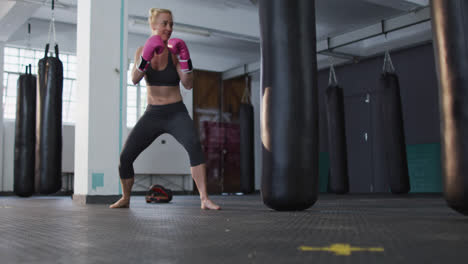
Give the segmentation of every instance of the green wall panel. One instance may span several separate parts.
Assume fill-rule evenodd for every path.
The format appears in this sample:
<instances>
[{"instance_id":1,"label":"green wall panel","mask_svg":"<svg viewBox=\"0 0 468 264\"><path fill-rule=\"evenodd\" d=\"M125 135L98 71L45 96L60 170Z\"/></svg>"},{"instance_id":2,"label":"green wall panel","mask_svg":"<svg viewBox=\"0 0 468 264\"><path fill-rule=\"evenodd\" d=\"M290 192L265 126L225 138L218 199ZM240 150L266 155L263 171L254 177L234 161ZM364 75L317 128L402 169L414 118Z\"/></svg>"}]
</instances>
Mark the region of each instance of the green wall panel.
<instances>
[{"instance_id":1,"label":"green wall panel","mask_svg":"<svg viewBox=\"0 0 468 264\"><path fill-rule=\"evenodd\" d=\"M320 153L319 154L319 192L327 192L328 188L328 179L329 163L329 159L328 152L322 152Z\"/></svg>"},{"instance_id":2,"label":"green wall panel","mask_svg":"<svg viewBox=\"0 0 468 264\"><path fill-rule=\"evenodd\" d=\"M410 178L411 191L412 193L425 192L442 192L441 162L440 157L440 144L436 143L434 144L427 144L407 145L407 152L408 166Z\"/></svg>"}]
</instances>

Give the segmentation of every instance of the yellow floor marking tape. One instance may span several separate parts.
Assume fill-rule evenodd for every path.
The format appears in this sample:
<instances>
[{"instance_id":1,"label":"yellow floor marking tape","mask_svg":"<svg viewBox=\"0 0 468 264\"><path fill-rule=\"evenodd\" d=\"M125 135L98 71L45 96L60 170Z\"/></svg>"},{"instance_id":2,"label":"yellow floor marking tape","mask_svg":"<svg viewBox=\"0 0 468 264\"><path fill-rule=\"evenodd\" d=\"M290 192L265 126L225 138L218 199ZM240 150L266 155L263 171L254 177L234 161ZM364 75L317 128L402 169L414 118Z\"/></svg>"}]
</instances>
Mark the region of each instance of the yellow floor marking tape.
<instances>
[{"instance_id":1,"label":"yellow floor marking tape","mask_svg":"<svg viewBox=\"0 0 468 264\"><path fill-rule=\"evenodd\" d=\"M373 247L367 248L353 247L348 244L333 244L328 247L315 247L301 246L300 245L299 250L304 251L326 251L335 253L335 255L340 256L347 256L351 255L352 252L358 251L379 252L383 252L385 248L379 247Z\"/></svg>"}]
</instances>

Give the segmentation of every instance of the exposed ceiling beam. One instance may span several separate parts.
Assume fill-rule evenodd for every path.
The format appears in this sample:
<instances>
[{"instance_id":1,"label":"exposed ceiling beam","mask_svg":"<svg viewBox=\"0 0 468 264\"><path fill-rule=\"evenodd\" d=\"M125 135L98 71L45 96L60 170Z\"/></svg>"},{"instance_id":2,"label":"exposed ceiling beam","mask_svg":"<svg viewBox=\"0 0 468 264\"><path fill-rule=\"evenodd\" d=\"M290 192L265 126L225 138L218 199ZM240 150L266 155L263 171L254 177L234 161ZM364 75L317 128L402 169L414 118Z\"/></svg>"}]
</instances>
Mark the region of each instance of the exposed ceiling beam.
<instances>
[{"instance_id":1,"label":"exposed ceiling beam","mask_svg":"<svg viewBox=\"0 0 468 264\"><path fill-rule=\"evenodd\" d=\"M430 7L424 7L426 8L397 17L381 21L381 23L377 23L363 28L326 39L318 42L317 45L317 52L320 53L326 51L332 51L338 48L343 47L371 38L382 35L412 26L426 22L430 20Z\"/></svg>"},{"instance_id":2,"label":"exposed ceiling beam","mask_svg":"<svg viewBox=\"0 0 468 264\"><path fill-rule=\"evenodd\" d=\"M361 57L354 54L352 54L341 52L335 51L331 51L325 50L327 51L322 51L318 53L324 55L329 56L334 58L338 58L348 60L354 60L354 61L362 59L361 58Z\"/></svg>"},{"instance_id":3,"label":"exposed ceiling beam","mask_svg":"<svg viewBox=\"0 0 468 264\"><path fill-rule=\"evenodd\" d=\"M4 3L1 4L2 10L3 12L3 7L8 8L7 13L3 15L0 19L0 25L2 25L0 28L0 41L8 41L11 35L17 31L36 11L40 6L39 4L35 4L18 1L7 1L7 3L4 7ZM27 34L27 32L24 33Z\"/></svg>"},{"instance_id":4,"label":"exposed ceiling beam","mask_svg":"<svg viewBox=\"0 0 468 264\"><path fill-rule=\"evenodd\" d=\"M413 26L418 25L423 25L431 19L429 6L419 10L397 17L385 20L380 23L377 23L358 30L352 31L317 42L317 53L321 55L331 56L344 63L347 61L354 61L364 58L354 54L338 52L335 49L357 43L363 43L363 41L392 32L398 32L410 29ZM260 63L252 63L247 66L243 65L230 70L223 73L223 78L232 78L240 75L257 71L260 67Z\"/></svg>"},{"instance_id":5,"label":"exposed ceiling beam","mask_svg":"<svg viewBox=\"0 0 468 264\"><path fill-rule=\"evenodd\" d=\"M429 4L429 0L406 0L407 2L411 2L419 5L425 7L425 6L429 6L430 2Z\"/></svg>"},{"instance_id":6,"label":"exposed ceiling beam","mask_svg":"<svg viewBox=\"0 0 468 264\"><path fill-rule=\"evenodd\" d=\"M52 7L51 4L51 0L15 0L13 1L26 3L37 4L43 6ZM61 2L57 0L55 0L54 4L54 8L67 9L76 10L77 8L77 6L73 4L66 4Z\"/></svg>"},{"instance_id":7,"label":"exposed ceiling beam","mask_svg":"<svg viewBox=\"0 0 468 264\"><path fill-rule=\"evenodd\" d=\"M377 0L365 0L366 2L381 6L392 8L398 10L405 11L409 11L423 7L428 6L429 4L429 0Z\"/></svg>"},{"instance_id":8,"label":"exposed ceiling beam","mask_svg":"<svg viewBox=\"0 0 468 264\"><path fill-rule=\"evenodd\" d=\"M0 2L0 21L8 14L10 10L14 7L15 3L14 1L2 1L4 2Z\"/></svg>"},{"instance_id":9,"label":"exposed ceiling beam","mask_svg":"<svg viewBox=\"0 0 468 264\"><path fill-rule=\"evenodd\" d=\"M211 36L224 37L224 38L241 40L256 43L260 43L260 38L247 35L240 34L209 28L197 26L181 23L174 23L174 29L173 27L174 32L186 33L208 37ZM129 16L129 25L132 26L138 25L146 29L148 26L147 18L136 16Z\"/></svg>"},{"instance_id":10,"label":"exposed ceiling beam","mask_svg":"<svg viewBox=\"0 0 468 264\"><path fill-rule=\"evenodd\" d=\"M245 64L241 66L233 68L223 72L222 75L222 80L226 80L240 76L253 73L260 70L260 66L261 68L260 62L252 62L254 63Z\"/></svg>"}]
</instances>

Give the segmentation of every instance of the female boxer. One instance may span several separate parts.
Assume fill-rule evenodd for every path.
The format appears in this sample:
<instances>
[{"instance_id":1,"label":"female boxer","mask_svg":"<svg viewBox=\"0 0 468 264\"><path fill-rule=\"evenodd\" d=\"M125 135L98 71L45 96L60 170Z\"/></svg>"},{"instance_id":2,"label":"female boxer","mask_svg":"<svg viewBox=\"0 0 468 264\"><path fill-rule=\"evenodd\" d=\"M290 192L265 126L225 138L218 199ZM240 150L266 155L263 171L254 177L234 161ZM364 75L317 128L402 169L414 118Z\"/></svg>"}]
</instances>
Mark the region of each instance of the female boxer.
<instances>
[{"instance_id":1,"label":"female boxer","mask_svg":"<svg viewBox=\"0 0 468 264\"><path fill-rule=\"evenodd\" d=\"M119 171L123 193L122 198L110 206L110 208L128 208L130 203L130 195L134 180L134 174L133 163L140 153L145 149L161 134L168 133L184 146L189 155L192 175L200 194L201 208L217 210L221 208L208 198L206 187L206 171L204 154L192 121L183 102L179 86L180 80L186 89L192 89L193 83L192 66L188 49L184 41L175 38L170 39L173 28L173 20L171 11L166 9L151 8L149 12L149 22L152 32L152 36L148 38L144 46L137 49L135 56L135 62L132 72L132 80L135 85L144 77L147 85L148 99L148 105L146 111L138 121L126 140L120 155Z\"/></svg>"}]
</instances>

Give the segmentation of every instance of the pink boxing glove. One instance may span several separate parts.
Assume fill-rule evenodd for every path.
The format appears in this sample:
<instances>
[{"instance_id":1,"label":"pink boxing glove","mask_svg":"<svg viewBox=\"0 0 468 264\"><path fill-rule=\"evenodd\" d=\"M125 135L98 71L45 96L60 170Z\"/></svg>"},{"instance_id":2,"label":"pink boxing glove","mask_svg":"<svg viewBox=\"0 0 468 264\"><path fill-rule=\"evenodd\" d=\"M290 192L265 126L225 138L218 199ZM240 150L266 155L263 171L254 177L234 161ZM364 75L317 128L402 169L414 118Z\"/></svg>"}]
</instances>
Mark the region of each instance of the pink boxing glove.
<instances>
[{"instance_id":1,"label":"pink boxing glove","mask_svg":"<svg viewBox=\"0 0 468 264\"><path fill-rule=\"evenodd\" d=\"M183 40L177 38L173 38L168 41L168 47L171 53L172 53L178 56L179 61L181 69L182 72L186 73L190 73L193 69L188 48Z\"/></svg>"},{"instance_id":2,"label":"pink boxing glove","mask_svg":"<svg viewBox=\"0 0 468 264\"><path fill-rule=\"evenodd\" d=\"M141 72L145 72L148 67L151 64L149 63L153 57L155 51L157 54L161 54L164 50L165 45L163 41L159 35L154 35L147 39L147 40L143 48L143 50L139 66L136 68Z\"/></svg>"}]
</instances>

